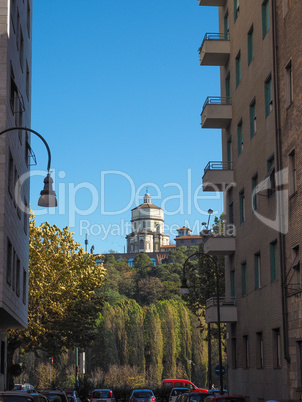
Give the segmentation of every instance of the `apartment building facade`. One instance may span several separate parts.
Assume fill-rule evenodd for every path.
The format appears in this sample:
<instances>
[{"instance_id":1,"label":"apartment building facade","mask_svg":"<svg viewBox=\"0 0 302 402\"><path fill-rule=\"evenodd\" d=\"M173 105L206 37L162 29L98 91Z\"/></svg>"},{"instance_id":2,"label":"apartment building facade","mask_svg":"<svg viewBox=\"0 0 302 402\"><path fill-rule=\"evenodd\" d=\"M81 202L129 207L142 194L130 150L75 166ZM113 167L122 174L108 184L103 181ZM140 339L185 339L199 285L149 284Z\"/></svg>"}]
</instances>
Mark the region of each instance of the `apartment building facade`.
<instances>
[{"instance_id":1,"label":"apartment building facade","mask_svg":"<svg viewBox=\"0 0 302 402\"><path fill-rule=\"evenodd\" d=\"M301 122L302 46L300 38L302 31L302 2L298 0L199 0L199 6L219 6L219 34L206 34L200 49L200 65L220 65L221 95L207 98L201 114L202 128L220 128L222 132L222 161L208 163L203 178L204 191L223 191L226 222L225 238L209 238L205 245L205 251L212 255L225 254L226 297L235 299L233 318L227 321L227 347L229 388L231 392L245 395L249 401L263 401L271 399L299 399L302 391L302 314L300 269L301 215L300 211L301 201Z\"/></svg>"},{"instance_id":2,"label":"apartment building facade","mask_svg":"<svg viewBox=\"0 0 302 402\"><path fill-rule=\"evenodd\" d=\"M20 206L29 206L29 179L22 186L18 184L18 179L29 170L30 140L30 134L21 130L15 130L0 136L0 391L6 388L6 366L7 328L25 328L27 323L28 258L28 214ZM32 0L0 0L0 132L10 127L30 127L31 105L31 82Z\"/></svg>"}]
</instances>

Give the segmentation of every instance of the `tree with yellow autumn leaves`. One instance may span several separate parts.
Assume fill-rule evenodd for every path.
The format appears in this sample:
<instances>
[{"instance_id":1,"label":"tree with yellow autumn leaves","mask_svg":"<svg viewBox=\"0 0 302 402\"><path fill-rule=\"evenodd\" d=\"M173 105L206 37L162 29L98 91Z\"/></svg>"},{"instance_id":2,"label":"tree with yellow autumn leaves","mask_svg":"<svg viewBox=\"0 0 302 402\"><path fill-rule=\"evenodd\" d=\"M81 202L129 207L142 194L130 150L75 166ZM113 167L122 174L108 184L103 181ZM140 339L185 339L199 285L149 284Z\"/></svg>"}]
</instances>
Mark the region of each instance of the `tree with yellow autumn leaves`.
<instances>
[{"instance_id":1,"label":"tree with yellow autumn leaves","mask_svg":"<svg viewBox=\"0 0 302 402\"><path fill-rule=\"evenodd\" d=\"M96 321L102 306L102 299L96 292L103 284L105 272L103 265L97 265L92 254L86 253L74 239L68 227L61 229L46 222L37 227L33 216L30 221L29 244L29 274L28 297L28 328L21 330L10 330L8 344L8 357L12 359L14 351L21 346L25 352L31 351L37 353L44 352L49 356L55 356L65 349L71 349L75 347L83 348L87 346L94 337Z\"/></svg>"}]
</instances>

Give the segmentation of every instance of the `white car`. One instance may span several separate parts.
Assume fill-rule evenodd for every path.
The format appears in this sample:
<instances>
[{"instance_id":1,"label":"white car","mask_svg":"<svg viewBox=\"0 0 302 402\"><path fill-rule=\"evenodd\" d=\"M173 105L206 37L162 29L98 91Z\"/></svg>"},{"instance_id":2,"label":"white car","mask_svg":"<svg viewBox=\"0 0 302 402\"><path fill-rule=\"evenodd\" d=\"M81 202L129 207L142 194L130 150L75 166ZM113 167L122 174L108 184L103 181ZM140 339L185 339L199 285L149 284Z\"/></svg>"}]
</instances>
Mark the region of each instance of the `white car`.
<instances>
[{"instance_id":1,"label":"white car","mask_svg":"<svg viewBox=\"0 0 302 402\"><path fill-rule=\"evenodd\" d=\"M111 389L96 389L92 391L91 398L91 402L116 402Z\"/></svg>"},{"instance_id":2,"label":"white car","mask_svg":"<svg viewBox=\"0 0 302 402\"><path fill-rule=\"evenodd\" d=\"M176 388L172 388L169 397L169 402L175 402L178 395L180 395L184 393L188 393L190 392L189 388L182 387L178 387Z\"/></svg>"}]
</instances>

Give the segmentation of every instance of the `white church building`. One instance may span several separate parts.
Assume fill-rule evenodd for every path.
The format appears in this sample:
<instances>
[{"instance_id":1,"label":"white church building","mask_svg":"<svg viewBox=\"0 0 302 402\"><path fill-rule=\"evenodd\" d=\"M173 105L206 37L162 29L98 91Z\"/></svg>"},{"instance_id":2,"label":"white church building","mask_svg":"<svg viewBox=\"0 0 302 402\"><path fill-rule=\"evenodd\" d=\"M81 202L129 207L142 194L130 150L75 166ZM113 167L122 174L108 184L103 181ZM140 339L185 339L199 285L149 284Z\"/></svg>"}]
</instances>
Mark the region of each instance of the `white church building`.
<instances>
[{"instance_id":1,"label":"white church building","mask_svg":"<svg viewBox=\"0 0 302 402\"><path fill-rule=\"evenodd\" d=\"M147 190L144 198L144 202L140 205L131 210L131 214L132 232L126 236L127 242L127 253L139 253L143 252L146 253L159 252L163 246L169 246L169 236L164 233L164 210L157 206L151 203L151 197Z\"/></svg>"}]
</instances>

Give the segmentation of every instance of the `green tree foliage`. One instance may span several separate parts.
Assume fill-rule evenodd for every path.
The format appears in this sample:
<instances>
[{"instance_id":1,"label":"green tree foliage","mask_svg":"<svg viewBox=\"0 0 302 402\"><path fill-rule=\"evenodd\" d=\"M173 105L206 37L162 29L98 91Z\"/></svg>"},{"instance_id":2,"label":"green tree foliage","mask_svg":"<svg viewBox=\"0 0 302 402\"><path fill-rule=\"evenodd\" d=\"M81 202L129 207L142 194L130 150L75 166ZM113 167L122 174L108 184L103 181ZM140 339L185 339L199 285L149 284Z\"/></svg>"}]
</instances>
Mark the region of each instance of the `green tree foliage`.
<instances>
[{"instance_id":1,"label":"green tree foliage","mask_svg":"<svg viewBox=\"0 0 302 402\"><path fill-rule=\"evenodd\" d=\"M147 372L148 384L159 384L162 378L163 368L163 346L164 342L162 333L160 317L155 305L151 304L146 312L145 319L145 343L146 365Z\"/></svg>"},{"instance_id":2,"label":"green tree foliage","mask_svg":"<svg viewBox=\"0 0 302 402\"><path fill-rule=\"evenodd\" d=\"M137 255L134 260L134 266L136 269L143 270L148 267L153 266L153 263L151 259L148 255L144 253L141 253Z\"/></svg>"}]
</instances>

